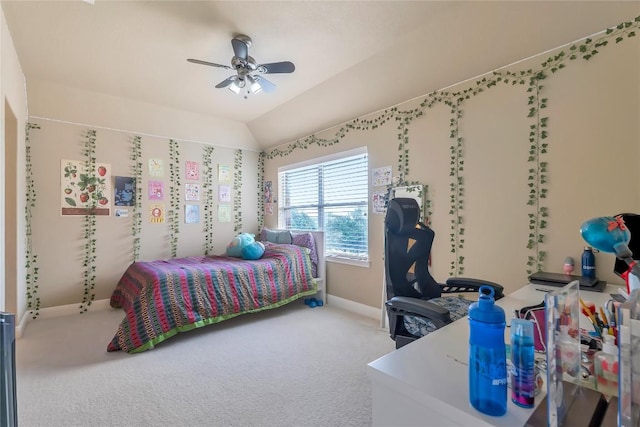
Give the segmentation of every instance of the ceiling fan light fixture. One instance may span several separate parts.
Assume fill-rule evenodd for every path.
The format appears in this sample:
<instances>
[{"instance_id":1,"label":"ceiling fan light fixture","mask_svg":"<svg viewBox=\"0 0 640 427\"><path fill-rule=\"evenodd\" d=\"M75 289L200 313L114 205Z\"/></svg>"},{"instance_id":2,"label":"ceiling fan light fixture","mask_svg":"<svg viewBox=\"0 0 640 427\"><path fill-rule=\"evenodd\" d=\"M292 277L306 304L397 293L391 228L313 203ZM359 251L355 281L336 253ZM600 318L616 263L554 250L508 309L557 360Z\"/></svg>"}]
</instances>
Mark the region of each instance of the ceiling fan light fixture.
<instances>
[{"instance_id":1,"label":"ceiling fan light fixture","mask_svg":"<svg viewBox=\"0 0 640 427\"><path fill-rule=\"evenodd\" d=\"M258 93L262 91L262 87L259 82L257 78L252 77L251 75L247 75L247 81L248 79L250 85L249 87L249 91L254 94Z\"/></svg>"},{"instance_id":2,"label":"ceiling fan light fixture","mask_svg":"<svg viewBox=\"0 0 640 427\"><path fill-rule=\"evenodd\" d=\"M236 94L237 95L239 95L242 90L243 89L239 86L238 86L237 82L233 82L232 84L228 86L229 90Z\"/></svg>"}]
</instances>

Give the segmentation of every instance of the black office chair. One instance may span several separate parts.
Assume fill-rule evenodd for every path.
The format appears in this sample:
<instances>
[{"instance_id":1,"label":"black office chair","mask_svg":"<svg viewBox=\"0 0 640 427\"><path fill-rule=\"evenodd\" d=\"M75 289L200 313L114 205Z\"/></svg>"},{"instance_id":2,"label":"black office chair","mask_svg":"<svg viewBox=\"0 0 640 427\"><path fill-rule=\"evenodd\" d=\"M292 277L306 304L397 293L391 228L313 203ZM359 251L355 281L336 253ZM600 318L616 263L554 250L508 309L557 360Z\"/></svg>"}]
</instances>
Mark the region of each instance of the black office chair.
<instances>
[{"instance_id":1,"label":"black office chair","mask_svg":"<svg viewBox=\"0 0 640 427\"><path fill-rule=\"evenodd\" d=\"M478 292L481 285L488 285L494 288L496 300L503 296L503 287L495 283L476 279L464 278L448 278L445 285L437 283L429 272L429 258L434 237L433 230L419 221L420 209L416 200L409 198L393 198L389 203L385 221L385 257L387 308L391 337L399 348L466 315L469 305L474 301L459 297L441 297L445 293Z\"/></svg>"}]
</instances>

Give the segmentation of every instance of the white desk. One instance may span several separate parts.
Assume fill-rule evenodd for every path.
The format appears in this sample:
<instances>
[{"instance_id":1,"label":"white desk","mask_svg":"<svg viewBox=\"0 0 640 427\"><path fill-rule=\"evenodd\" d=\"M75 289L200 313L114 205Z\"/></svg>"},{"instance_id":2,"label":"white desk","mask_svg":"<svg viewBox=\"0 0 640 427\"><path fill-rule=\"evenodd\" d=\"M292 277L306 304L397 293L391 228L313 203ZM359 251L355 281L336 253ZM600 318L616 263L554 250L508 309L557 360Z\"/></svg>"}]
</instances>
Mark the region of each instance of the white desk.
<instances>
[{"instance_id":1,"label":"white desk","mask_svg":"<svg viewBox=\"0 0 640 427\"><path fill-rule=\"evenodd\" d=\"M372 422L374 426L432 426L436 427L459 426L494 426L515 427L524 425L534 410L522 408L512 403L509 396L507 413L500 417L488 416L474 409L468 401L468 344L469 328L467 319L463 318L370 363L367 369L372 382L373 404ZM536 289L559 289L538 285L527 285L496 303L505 309L508 324L510 315L514 310L543 301L545 293ZM616 293L617 286L610 285L601 293L580 291L581 298L600 305L610 298L609 293ZM536 398L536 407L547 395L541 392Z\"/></svg>"}]
</instances>

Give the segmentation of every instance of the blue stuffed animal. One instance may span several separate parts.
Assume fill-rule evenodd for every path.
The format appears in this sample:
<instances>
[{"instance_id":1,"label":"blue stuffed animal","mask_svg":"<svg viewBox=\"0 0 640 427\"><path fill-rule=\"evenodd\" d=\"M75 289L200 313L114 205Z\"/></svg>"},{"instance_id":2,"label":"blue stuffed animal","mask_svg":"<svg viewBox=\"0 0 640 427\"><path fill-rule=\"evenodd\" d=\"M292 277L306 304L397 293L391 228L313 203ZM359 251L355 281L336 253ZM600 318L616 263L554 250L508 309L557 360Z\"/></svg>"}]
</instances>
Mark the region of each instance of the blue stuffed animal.
<instances>
[{"instance_id":1,"label":"blue stuffed animal","mask_svg":"<svg viewBox=\"0 0 640 427\"><path fill-rule=\"evenodd\" d=\"M255 260L260 259L263 255L265 251L265 247L262 242L254 241L254 242L246 246L242 250L242 258L248 260Z\"/></svg>"},{"instance_id":2,"label":"blue stuffed animal","mask_svg":"<svg viewBox=\"0 0 640 427\"><path fill-rule=\"evenodd\" d=\"M243 248L255 242L254 234L245 233L241 233L233 238L231 242L227 245L226 250L226 255L233 257L242 258L242 252Z\"/></svg>"}]
</instances>

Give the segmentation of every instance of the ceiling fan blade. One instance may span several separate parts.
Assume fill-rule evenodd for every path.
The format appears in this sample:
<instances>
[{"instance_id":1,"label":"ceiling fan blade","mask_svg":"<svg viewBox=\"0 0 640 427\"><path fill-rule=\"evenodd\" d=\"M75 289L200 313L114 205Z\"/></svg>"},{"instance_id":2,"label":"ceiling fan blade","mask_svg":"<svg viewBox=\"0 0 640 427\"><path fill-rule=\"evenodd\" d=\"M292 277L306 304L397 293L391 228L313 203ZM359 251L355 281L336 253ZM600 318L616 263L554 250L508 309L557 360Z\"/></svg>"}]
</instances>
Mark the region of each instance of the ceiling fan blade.
<instances>
[{"instance_id":1,"label":"ceiling fan blade","mask_svg":"<svg viewBox=\"0 0 640 427\"><path fill-rule=\"evenodd\" d=\"M237 38L233 38L231 42L232 42L232 46L234 51L235 56L242 59L247 60L248 54L248 46L246 42L241 39Z\"/></svg>"},{"instance_id":2,"label":"ceiling fan blade","mask_svg":"<svg viewBox=\"0 0 640 427\"><path fill-rule=\"evenodd\" d=\"M254 80L261 86L264 91L269 93L274 91L276 89L276 85L261 76L253 76Z\"/></svg>"},{"instance_id":3,"label":"ceiling fan blade","mask_svg":"<svg viewBox=\"0 0 640 427\"><path fill-rule=\"evenodd\" d=\"M291 62L286 61L282 62L270 63L264 64L260 64L257 68L258 72L265 74L270 73L292 73L295 69L295 65Z\"/></svg>"},{"instance_id":4,"label":"ceiling fan blade","mask_svg":"<svg viewBox=\"0 0 640 427\"><path fill-rule=\"evenodd\" d=\"M188 58L187 61L190 62L197 64L210 66L222 68L227 69L233 69L232 67L225 65L214 63L209 62L196 59Z\"/></svg>"},{"instance_id":5,"label":"ceiling fan blade","mask_svg":"<svg viewBox=\"0 0 640 427\"><path fill-rule=\"evenodd\" d=\"M237 76L231 76L219 83L214 87L219 88L223 88L228 86L234 82L236 80Z\"/></svg>"}]
</instances>

